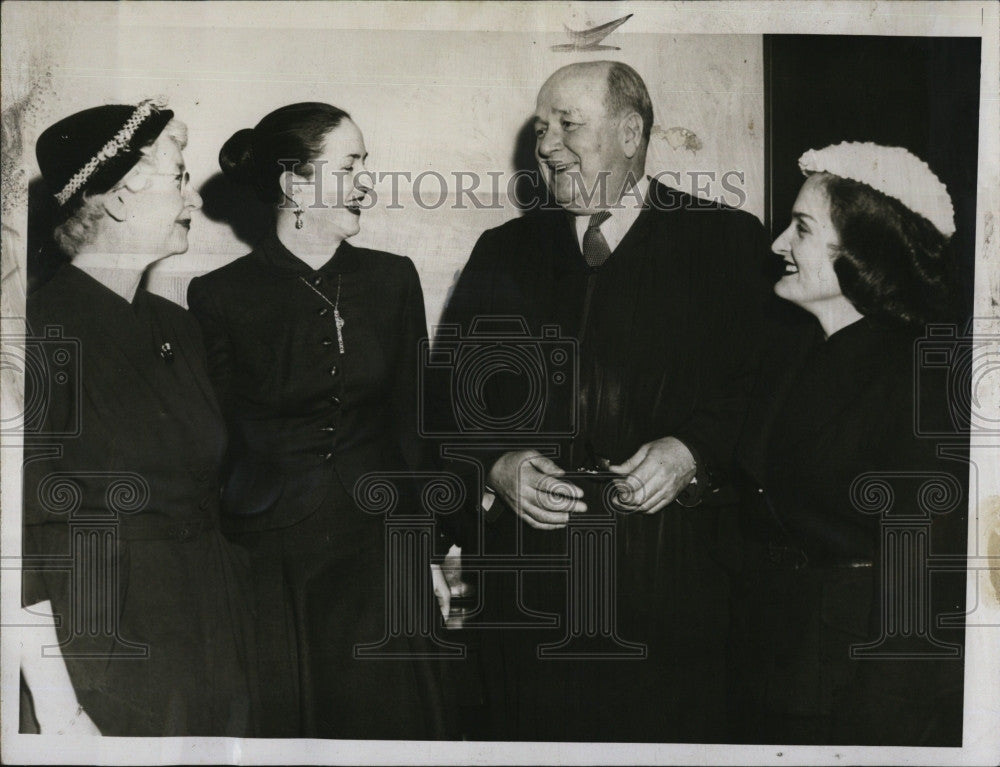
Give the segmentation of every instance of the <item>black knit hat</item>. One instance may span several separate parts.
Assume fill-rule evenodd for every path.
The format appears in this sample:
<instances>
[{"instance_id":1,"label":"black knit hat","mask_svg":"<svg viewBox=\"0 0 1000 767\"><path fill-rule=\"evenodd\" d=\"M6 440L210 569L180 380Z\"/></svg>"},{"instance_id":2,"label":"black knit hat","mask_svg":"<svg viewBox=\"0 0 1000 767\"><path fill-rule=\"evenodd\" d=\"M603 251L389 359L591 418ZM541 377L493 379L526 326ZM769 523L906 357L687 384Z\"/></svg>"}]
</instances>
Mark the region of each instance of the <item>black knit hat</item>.
<instances>
[{"instance_id":1,"label":"black knit hat","mask_svg":"<svg viewBox=\"0 0 1000 767\"><path fill-rule=\"evenodd\" d=\"M45 130L36 141L36 155L43 178L59 204L64 210L76 204L84 193L103 193L114 187L142 158L141 149L153 143L174 115L170 109L160 109L150 100L136 105L108 105L91 108L66 117Z\"/></svg>"}]
</instances>

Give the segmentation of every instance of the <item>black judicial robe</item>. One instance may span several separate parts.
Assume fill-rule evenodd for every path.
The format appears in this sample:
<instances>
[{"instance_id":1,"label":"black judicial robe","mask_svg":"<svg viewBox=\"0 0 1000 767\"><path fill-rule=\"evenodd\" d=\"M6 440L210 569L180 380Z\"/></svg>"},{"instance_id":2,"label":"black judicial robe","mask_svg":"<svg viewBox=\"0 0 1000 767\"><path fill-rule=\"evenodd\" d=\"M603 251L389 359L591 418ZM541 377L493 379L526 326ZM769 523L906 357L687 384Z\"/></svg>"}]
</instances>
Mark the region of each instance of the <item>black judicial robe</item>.
<instances>
[{"instance_id":1,"label":"black judicial robe","mask_svg":"<svg viewBox=\"0 0 1000 767\"><path fill-rule=\"evenodd\" d=\"M961 625L937 625L943 617L964 612L968 466L968 434L961 429L963 397L954 391L951 403L942 359L962 360L959 343L930 339L939 362L914 368L923 357L919 332L887 327L864 318L823 339L807 332L786 347L783 363L772 368L740 448L741 462L757 484L760 505L746 517L747 565L736 600L744 737L759 742L880 745L960 746L961 742L963 673ZM851 659L850 646L881 641L883 650L906 653L907 657ZM907 571L907 563L929 556L919 576ZM916 594L923 607L900 607ZM962 377L951 375L953 384L961 385Z\"/></svg>"},{"instance_id":2,"label":"black judicial robe","mask_svg":"<svg viewBox=\"0 0 1000 767\"><path fill-rule=\"evenodd\" d=\"M417 272L410 259L341 243L333 257L316 271L289 252L272 232L250 254L190 282L188 302L206 337L212 381L218 392L231 433L224 505L224 529L252 551L259 605L262 675L266 679L263 726L267 735L355 738L431 738L445 735L440 669L428 656L436 652L426 637L414 637L405 657L365 659L354 657L355 645L379 643L390 631L387 597L387 527L390 515L372 512L378 489L363 504L355 501L357 484L366 474L383 473L400 497L394 513L421 515L421 509L401 473L424 468L423 444L417 437L417 391L419 343L426 335L423 299ZM415 567L405 578L416 594L418 577L430 594L428 566ZM435 626L437 607L432 596L422 604L422 627ZM332 303L337 305L343 320L344 353L340 352Z\"/></svg>"},{"instance_id":3,"label":"black judicial robe","mask_svg":"<svg viewBox=\"0 0 1000 767\"><path fill-rule=\"evenodd\" d=\"M204 348L195 320L179 306L139 288L131 304L77 268L66 264L28 300L29 353L36 355L26 377L26 419L32 434L25 439L24 496L25 605L49 599L60 621L57 631L77 698L103 734L129 736L246 736L254 734L255 661L247 553L227 541L218 529L220 464L225 446L224 424L207 373ZM172 356L160 354L163 343L170 343Z\"/></svg>"},{"instance_id":4,"label":"black judicial robe","mask_svg":"<svg viewBox=\"0 0 1000 767\"><path fill-rule=\"evenodd\" d=\"M438 395L439 418L455 418L456 443L465 443L486 471L505 450L533 447L551 452L560 466L571 471L594 455L620 464L646 442L671 435L683 440L714 477L714 487L700 507L686 509L675 503L654 515L612 515L617 565L611 574L616 641L645 645L645 658L539 659L537 646L561 642L582 608L567 608L567 570L532 567L530 557L567 557L567 531L536 531L504 507L492 522L476 518L464 534L466 571L476 572L476 555L520 563L521 574L494 568L481 579L483 659L494 737L533 740L725 741L725 663L731 571L738 555L734 513L725 485L754 377L766 242L760 222L747 213L694 198L653 181L644 210L607 261L597 269L587 268L570 217L561 210L538 210L482 234L463 272L442 320L448 336L437 335L435 350L445 350L457 335L471 339L464 349L476 351L476 334L500 340L510 349L527 344L541 360L538 376L483 364L478 398L454 389ZM585 483L590 509L602 509L599 489ZM579 372L551 352L568 346ZM478 376L461 372L455 380L476 381ZM477 355L457 355L459 367ZM519 413L538 413L530 424ZM483 414L457 412L480 407Z\"/></svg>"}]
</instances>

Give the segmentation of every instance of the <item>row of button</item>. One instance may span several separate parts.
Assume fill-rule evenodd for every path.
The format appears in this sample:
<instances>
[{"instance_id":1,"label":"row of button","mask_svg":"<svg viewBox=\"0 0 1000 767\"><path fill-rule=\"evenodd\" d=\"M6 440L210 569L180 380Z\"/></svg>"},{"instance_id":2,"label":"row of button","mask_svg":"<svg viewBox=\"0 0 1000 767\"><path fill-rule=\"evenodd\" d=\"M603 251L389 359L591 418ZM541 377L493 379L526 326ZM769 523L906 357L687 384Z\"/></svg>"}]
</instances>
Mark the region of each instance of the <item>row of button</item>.
<instances>
[{"instance_id":1,"label":"row of button","mask_svg":"<svg viewBox=\"0 0 1000 767\"><path fill-rule=\"evenodd\" d=\"M330 405L335 409L340 407L342 399L335 393L331 393L328 398ZM337 424L331 423L325 426L320 427L320 431L325 434L334 435L337 430ZM324 349L330 349L335 348L335 341L327 335L320 342ZM335 363L326 370L332 379L337 379L340 371ZM321 318L329 317L331 311L330 307L326 306L317 309L317 315ZM309 280L311 285L318 288L323 282L323 275L316 275ZM333 452L317 453L317 456L328 462L333 459Z\"/></svg>"}]
</instances>

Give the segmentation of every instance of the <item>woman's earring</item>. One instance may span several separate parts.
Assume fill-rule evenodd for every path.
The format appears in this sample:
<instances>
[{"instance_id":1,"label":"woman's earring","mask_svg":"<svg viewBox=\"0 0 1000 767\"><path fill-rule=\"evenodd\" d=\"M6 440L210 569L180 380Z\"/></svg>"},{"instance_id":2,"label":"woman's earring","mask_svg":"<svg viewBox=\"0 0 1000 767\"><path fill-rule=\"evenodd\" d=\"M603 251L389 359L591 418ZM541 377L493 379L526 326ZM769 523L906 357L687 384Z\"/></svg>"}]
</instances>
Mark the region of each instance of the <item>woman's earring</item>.
<instances>
[{"instance_id":1,"label":"woman's earring","mask_svg":"<svg viewBox=\"0 0 1000 767\"><path fill-rule=\"evenodd\" d=\"M303 210L300 203L297 202L284 192L284 196L287 201L293 203L296 207L294 211L295 219L295 228L300 231L304 225L302 218Z\"/></svg>"}]
</instances>

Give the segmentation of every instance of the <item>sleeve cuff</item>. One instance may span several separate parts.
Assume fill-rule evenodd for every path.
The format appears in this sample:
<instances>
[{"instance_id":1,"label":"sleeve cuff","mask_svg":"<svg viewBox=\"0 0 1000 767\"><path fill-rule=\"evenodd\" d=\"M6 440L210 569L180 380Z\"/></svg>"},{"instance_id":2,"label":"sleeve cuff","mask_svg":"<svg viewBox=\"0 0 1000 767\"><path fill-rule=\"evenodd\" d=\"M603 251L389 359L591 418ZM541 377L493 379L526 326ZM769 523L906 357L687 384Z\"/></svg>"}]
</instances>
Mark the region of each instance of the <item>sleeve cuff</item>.
<instances>
[{"instance_id":1,"label":"sleeve cuff","mask_svg":"<svg viewBox=\"0 0 1000 767\"><path fill-rule=\"evenodd\" d=\"M677 496L675 500L681 507L690 508L700 505L707 494L714 490L714 477L707 462L703 458L702 452L689 441L684 439L675 437L684 444L691 453L696 465L696 473L691 482Z\"/></svg>"},{"instance_id":2,"label":"sleeve cuff","mask_svg":"<svg viewBox=\"0 0 1000 767\"><path fill-rule=\"evenodd\" d=\"M492 488L486 485L483 492L480 505L482 513L486 521L490 523L497 519L502 511L502 504L497 501L497 494Z\"/></svg>"}]
</instances>

